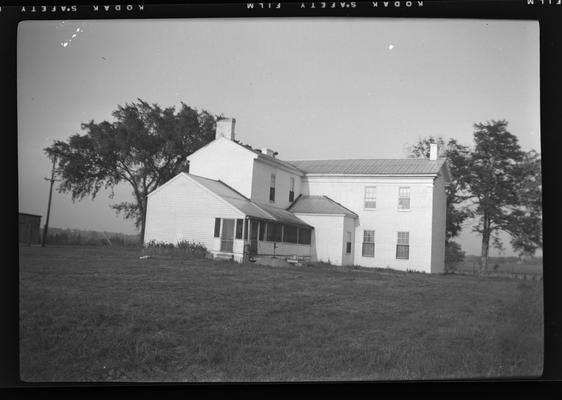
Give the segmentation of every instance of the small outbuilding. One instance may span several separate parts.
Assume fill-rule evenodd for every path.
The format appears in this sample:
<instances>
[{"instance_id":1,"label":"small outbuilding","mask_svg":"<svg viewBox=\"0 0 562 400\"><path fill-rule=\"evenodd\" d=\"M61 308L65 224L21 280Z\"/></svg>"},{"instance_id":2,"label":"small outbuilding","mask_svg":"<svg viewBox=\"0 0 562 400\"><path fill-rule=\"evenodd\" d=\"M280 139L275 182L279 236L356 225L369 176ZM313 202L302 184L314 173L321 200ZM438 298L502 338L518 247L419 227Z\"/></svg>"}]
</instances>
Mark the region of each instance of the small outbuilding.
<instances>
[{"instance_id":1,"label":"small outbuilding","mask_svg":"<svg viewBox=\"0 0 562 400\"><path fill-rule=\"evenodd\" d=\"M24 213L19 212L19 243L24 243L29 245L34 244L40 244L41 237L40 233L41 215L37 215Z\"/></svg>"}]
</instances>

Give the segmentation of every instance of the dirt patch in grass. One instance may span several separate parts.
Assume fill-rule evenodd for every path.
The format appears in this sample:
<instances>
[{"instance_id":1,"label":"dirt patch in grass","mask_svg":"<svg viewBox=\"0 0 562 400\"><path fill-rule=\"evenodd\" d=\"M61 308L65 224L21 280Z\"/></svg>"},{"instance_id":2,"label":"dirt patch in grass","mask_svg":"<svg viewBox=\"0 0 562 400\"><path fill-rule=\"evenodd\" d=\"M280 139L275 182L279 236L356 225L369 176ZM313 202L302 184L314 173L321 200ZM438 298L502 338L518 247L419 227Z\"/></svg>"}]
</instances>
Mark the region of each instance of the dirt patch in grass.
<instances>
[{"instance_id":1,"label":"dirt patch in grass","mask_svg":"<svg viewBox=\"0 0 562 400\"><path fill-rule=\"evenodd\" d=\"M21 247L20 252L20 340L21 378L26 381L258 381L477 378L539 375L542 371L543 349L542 282L466 276L415 274L352 268L306 267L272 267L161 256L139 261L140 251L133 249L62 247L39 248Z\"/></svg>"}]
</instances>

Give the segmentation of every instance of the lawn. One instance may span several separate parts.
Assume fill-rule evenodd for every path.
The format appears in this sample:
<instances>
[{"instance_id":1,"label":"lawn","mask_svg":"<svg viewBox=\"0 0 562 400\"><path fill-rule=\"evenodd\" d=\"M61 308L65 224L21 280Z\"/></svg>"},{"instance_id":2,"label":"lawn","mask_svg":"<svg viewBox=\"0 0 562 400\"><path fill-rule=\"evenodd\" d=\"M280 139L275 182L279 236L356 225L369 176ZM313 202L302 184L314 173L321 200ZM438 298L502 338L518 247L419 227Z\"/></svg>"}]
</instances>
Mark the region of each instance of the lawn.
<instances>
[{"instance_id":1,"label":"lawn","mask_svg":"<svg viewBox=\"0 0 562 400\"><path fill-rule=\"evenodd\" d=\"M542 374L543 352L542 281L535 281L455 275L438 275L328 266L272 267L163 256L140 260L138 248L68 247L20 247L20 351L21 379L25 381L175 381L289 381L465 378L534 376Z\"/></svg>"}]
</instances>

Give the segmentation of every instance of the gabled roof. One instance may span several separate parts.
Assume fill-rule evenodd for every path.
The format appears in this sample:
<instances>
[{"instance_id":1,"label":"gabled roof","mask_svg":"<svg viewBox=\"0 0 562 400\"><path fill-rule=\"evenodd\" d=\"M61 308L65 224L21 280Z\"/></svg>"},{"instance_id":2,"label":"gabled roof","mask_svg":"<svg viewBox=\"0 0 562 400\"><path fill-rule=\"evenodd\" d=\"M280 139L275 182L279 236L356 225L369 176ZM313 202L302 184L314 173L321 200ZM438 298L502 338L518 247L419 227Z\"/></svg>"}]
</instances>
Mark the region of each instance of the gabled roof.
<instances>
[{"instance_id":1,"label":"gabled roof","mask_svg":"<svg viewBox=\"0 0 562 400\"><path fill-rule=\"evenodd\" d=\"M289 210L294 213L319 214L325 214L344 215L354 217L358 217L357 214L326 196L299 196L295 202L289 207Z\"/></svg>"},{"instance_id":2,"label":"gabled roof","mask_svg":"<svg viewBox=\"0 0 562 400\"><path fill-rule=\"evenodd\" d=\"M340 160L310 160L290 161L291 164L308 174L334 174L367 175L408 175L429 174L434 175L438 174L447 159L441 158L434 160L410 158L408 159L362 159Z\"/></svg>"},{"instance_id":3,"label":"gabled roof","mask_svg":"<svg viewBox=\"0 0 562 400\"><path fill-rule=\"evenodd\" d=\"M251 146L242 144L236 141L231 140L223 137L220 137L208 143L187 157L188 161L192 159L194 154L195 154L201 150L209 147L215 145L216 142L224 141L240 148L246 151L248 155L254 159L258 159L265 162L273 163L273 164L300 174L303 174L303 171L299 170L296 166L290 163L268 155L263 153L259 150L251 148Z\"/></svg>"},{"instance_id":4,"label":"gabled roof","mask_svg":"<svg viewBox=\"0 0 562 400\"><path fill-rule=\"evenodd\" d=\"M254 202L244 196L231 187L221 181L214 180L191 174L185 174L192 178L209 190L248 216L269 221L293 225L310 228L311 226L290 212L270 205Z\"/></svg>"},{"instance_id":5,"label":"gabled roof","mask_svg":"<svg viewBox=\"0 0 562 400\"><path fill-rule=\"evenodd\" d=\"M190 174L185 174L187 175L195 180L209 190L245 214L249 216L261 219L272 219L270 215L250 200L229 186L222 182Z\"/></svg>"}]
</instances>

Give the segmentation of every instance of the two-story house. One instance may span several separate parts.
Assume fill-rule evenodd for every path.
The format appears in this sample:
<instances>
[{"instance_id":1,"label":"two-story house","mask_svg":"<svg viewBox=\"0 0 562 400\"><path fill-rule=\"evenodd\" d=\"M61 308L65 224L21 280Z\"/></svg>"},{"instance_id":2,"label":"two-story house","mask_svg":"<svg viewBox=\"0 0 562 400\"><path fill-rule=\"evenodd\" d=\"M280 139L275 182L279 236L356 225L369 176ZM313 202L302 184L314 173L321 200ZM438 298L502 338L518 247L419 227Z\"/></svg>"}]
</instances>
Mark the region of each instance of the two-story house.
<instances>
[{"instance_id":1,"label":"two-story house","mask_svg":"<svg viewBox=\"0 0 562 400\"><path fill-rule=\"evenodd\" d=\"M189 156L189 173L180 173L150 194L148 199L145 234L145 243L156 241L175 243L182 240L202 243L213 255L241 261L248 257L303 257L315 261L329 262L335 265L354 265L434 272L444 272L446 196L445 188L451 176L445 159L437 157L437 147L432 145L430 159L391 159L281 161L271 149L255 150L235 142L235 119L217 120L216 139Z\"/></svg>"}]
</instances>

